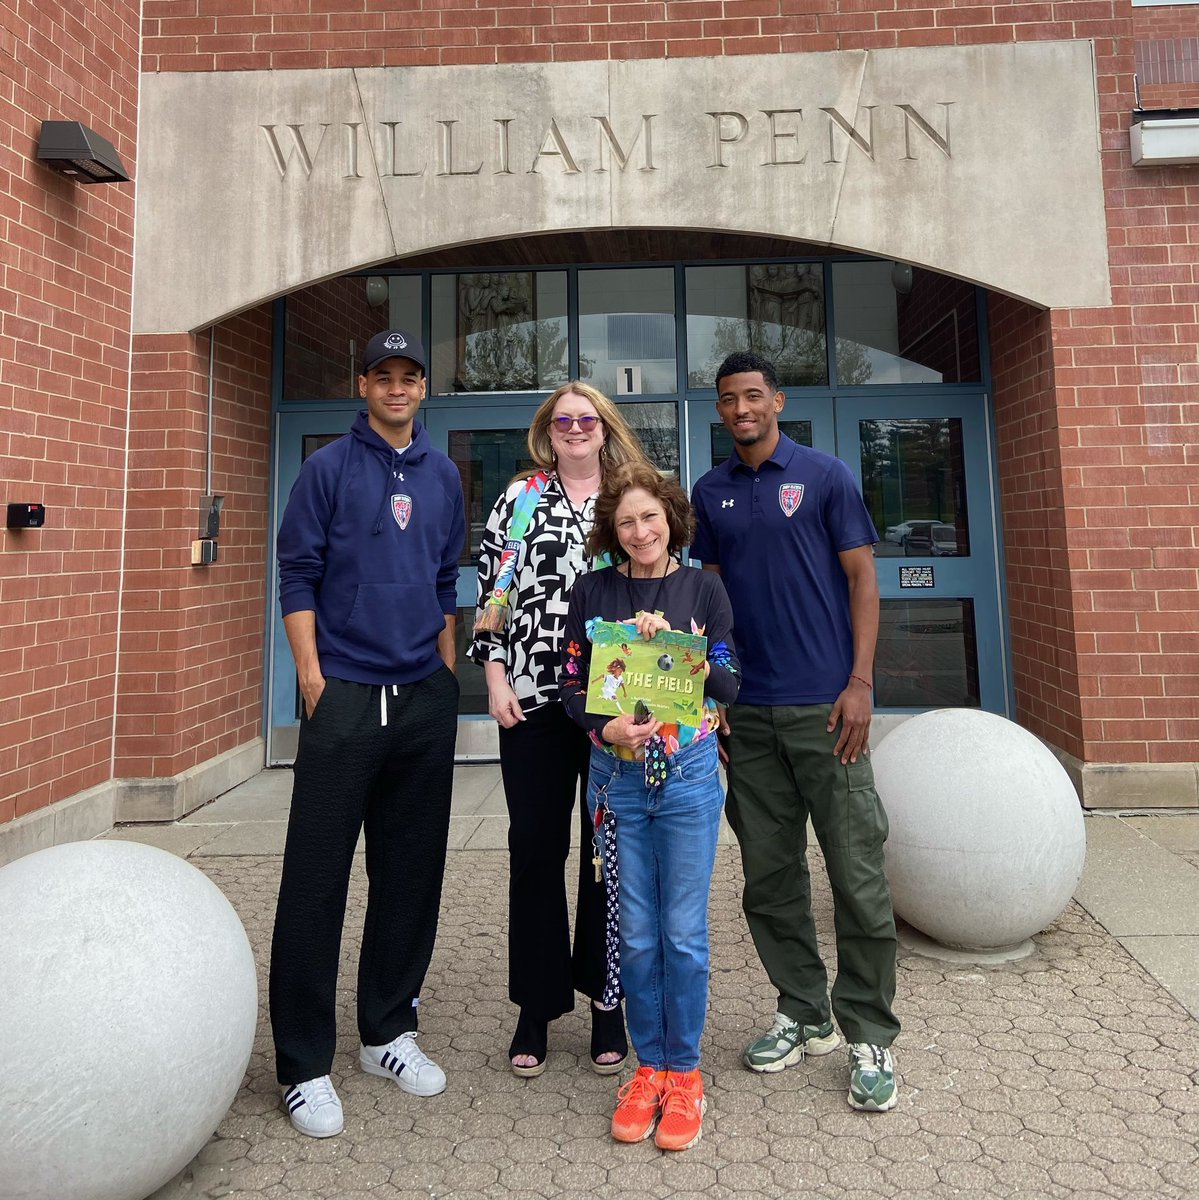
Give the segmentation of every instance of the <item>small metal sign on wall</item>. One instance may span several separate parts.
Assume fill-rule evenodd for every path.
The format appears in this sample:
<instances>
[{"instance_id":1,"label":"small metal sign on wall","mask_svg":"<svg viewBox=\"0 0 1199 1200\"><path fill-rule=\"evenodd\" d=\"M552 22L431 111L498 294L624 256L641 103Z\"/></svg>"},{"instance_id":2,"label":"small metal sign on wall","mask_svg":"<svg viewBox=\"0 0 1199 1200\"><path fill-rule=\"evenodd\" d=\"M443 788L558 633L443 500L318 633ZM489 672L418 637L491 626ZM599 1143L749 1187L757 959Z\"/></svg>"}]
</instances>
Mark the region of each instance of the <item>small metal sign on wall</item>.
<instances>
[{"instance_id":1,"label":"small metal sign on wall","mask_svg":"<svg viewBox=\"0 0 1199 1200\"><path fill-rule=\"evenodd\" d=\"M917 566L899 566L899 588L931 588L935 587L934 578L934 571L932 565L921 565Z\"/></svg>"}]
</instances>

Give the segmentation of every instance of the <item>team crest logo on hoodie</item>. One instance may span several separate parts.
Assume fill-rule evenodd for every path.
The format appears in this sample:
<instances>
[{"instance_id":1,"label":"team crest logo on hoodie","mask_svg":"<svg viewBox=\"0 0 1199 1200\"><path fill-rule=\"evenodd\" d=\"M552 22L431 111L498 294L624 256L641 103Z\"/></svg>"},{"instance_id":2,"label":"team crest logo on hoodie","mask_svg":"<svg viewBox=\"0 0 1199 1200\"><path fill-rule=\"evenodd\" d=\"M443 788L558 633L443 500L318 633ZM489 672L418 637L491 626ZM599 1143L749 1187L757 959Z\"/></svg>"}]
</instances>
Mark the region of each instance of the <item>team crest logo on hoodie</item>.
<instances>
[{"instance_id":1,"label":"team crest logo on hoodie","mask_svg":"<svg viewBox=\"0 0 1199 1200\"><path fill-rule=\"evenodd\" d=\"M406 495L396 494L391 497L392 513L397 523L402 530L407 529L412 513L412 498Z\"/></svg>"},{"instance_id":2,"label":"team crest logo on hoodie","mask_svg":"<svg viewBox=\"0 0 1199 1200\"><path fill-rule=\"evenodd\" d=\"M799 507L804 493L804 485L795 483L785 483L779 486L779 500L780 506L785 515L790 518Z\"/></svg>"}]
</instances>

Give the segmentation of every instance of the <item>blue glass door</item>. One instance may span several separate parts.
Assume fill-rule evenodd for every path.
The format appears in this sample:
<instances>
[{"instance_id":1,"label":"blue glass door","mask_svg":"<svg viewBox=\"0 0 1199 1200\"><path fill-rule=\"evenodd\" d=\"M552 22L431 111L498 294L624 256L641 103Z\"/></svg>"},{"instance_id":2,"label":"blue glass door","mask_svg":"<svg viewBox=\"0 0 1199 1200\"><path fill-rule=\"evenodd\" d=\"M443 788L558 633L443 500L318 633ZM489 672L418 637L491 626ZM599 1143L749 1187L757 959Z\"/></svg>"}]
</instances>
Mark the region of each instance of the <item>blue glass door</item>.
<instances>
[{"instance_id":1,"label":"blue glass door","mask_svg":"<svg viewBox=\"0 0 1199 1200\"><path fill-rule=\"evenodd\" d=\"M426 401L420 415L434 446L451 455L462 473L468 530L462 551L458 589L458 671L461 688L460 711L463 715L486 713L486 690L481 670L465 659L464 648L473 631L476 579L475 562L484 525L494 501L515 474L530 467L526 441L529 426L542 396L505 396L503 406L495 405L496 397L457 398L452 406L435 398ZM360 401L282 412L277 416L275 520L276 531L291 489L305 458L319 447L347 432L362 406ZM277 563L272 551L271 631L269 653L268 762L275 764L294 761L300 715L298 683L278 603Z\"/></svg>"},{"instance_id":2,"label":"blue glass door","mask_svg":"<svg viewBox=\"0 0 1199 1200\"><path fill-rule=\"evenodd\" d=\"M881 621L875 671L875 703L880 711L908 711L947 706L979 707L1007 715L1010 707L1003 625L993 473L984 393L930 390L817 397L788 396L779 424L794 440L840 457L855 473L881 539L875 549L881 597ZM731 451L731 441L710 398L687 401L688 486Z\"/></svg>"},{"instance_id":3,"label":"blue glass door","mask_svg":"<svg viewBox=\"0 0 1199 1200\"><path fill-rule=\"evenodd\" d=\"M300 697L295 666L286 637L278 597L278 578L275 537L288 497L305 459L318 448L347 433L362 406L360 400L278 413L276 417L274 515L269 574L270 584L269 600L271 616L268 642L267 765L290 763L295 758L300 714Z\"/></svg>"},{"instance_id":4,"label":"blue glass door","mask_svg":"<svg viewBox=\"0 0 1199 1200\"><path fill-rule=\"evenodd\" d=\"M512 396L499 406L491 396L489 404L460 400L453 405L426 403L421 414L433 445L451 457L462 475L468 535L459 562L458 602L461 618L467 609L472 617L476 599L477 574L476 563L483 530L495 501L515 475L533 468L527 445L528 430L542 397Z\"/></svg>"},{"instance_id":5,"label":"blue glass door","mask_svg":"<svg viewBox=\"0 0 1199 1200\"><path fill-rule=\"evenodd\" d=\"M835 401L837 452L857 477L880 536L876 556L882 606L875 674L875 701L881 711L943 707L978 707L1008 716L1010 708L1001 591L993 465L984 394L930 390L916 394L842 396Z\"/></svg>"}]
</instances>

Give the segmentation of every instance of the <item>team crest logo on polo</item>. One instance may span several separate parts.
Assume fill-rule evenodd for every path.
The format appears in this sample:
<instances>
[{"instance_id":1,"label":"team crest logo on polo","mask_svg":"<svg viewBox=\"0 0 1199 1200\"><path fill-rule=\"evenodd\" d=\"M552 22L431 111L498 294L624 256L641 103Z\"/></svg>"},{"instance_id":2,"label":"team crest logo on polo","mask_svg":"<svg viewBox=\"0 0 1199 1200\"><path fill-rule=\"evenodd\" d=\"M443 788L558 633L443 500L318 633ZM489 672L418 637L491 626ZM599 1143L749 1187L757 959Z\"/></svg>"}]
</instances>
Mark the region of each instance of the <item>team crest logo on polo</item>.
<instances>
[{"instance_id":1,"label":"team crest logo on polo","mask_svg":"<svg viewBox=\"0 0 1199 1200\"><path fill-rule=\"evenodd\" d=\"M804 492L804 485L795 483L785 483L780 486L779 493L780 508L789 519L801 504Z\"/></svg>"},{"instance_id":2,"label":"team crest logo on polo","mask_svg":"<svg viewBox=\"0 0 1199 1200\"><path fill-rule=\"evenodd\" d=\"M402 530L407 528L412 512L412 498L406 495L397 494L391 497L392 513L397 523Z\"/></svg>"}]
</instances>

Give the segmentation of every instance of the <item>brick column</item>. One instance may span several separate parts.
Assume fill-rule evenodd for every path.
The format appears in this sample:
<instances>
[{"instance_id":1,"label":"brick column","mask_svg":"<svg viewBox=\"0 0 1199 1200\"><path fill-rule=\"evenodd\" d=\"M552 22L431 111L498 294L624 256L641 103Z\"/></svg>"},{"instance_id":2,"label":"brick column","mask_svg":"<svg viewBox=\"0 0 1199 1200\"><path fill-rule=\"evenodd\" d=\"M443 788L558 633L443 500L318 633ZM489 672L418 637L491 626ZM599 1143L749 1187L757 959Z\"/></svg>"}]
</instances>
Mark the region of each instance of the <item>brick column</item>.
<instances>
[{"instance_id":1,"label":"brick column","mask_svg":"<svg viewBox=\"0 0 1199 1200\"><path fill-rule=\"evenodd\" d=\"M168 779L259 737L262 717L270 407L270 308L265 305L216 328L212 444L212 491L225 496L216 564L191 566L191 543L198 535L200 500L206 485L209 335L148 335L135 338L130 444L130 472L115 769L116 777Z\"/></svg>"}]
</instances>

